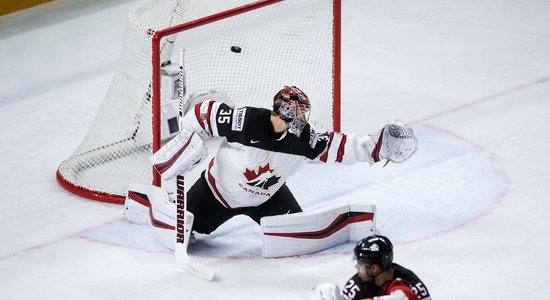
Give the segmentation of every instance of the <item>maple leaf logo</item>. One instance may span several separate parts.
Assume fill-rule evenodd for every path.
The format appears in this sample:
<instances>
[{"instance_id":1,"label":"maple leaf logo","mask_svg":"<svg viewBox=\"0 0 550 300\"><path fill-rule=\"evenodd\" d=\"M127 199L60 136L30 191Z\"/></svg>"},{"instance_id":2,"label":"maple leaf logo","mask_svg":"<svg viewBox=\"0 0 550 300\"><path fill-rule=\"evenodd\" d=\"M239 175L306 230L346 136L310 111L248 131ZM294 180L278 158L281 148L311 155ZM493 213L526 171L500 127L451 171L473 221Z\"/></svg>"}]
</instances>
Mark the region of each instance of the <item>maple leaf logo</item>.
<instances>
[{"instance_id":1,"label":"maple leaf logo","mask_svg":"<svg viewBox=\"0 0 550 300\"><path fill-rule=\"evenodd\" d=\"M248 182L246 184L250 186L261 188L267 191L269 187L279 182L280 177L277 177L274 173L274 169L271 169L270 163L268 162L263 166L260 165L257 169L259 171L253 170L247 169L243 173L245 177Z\"/></svg>"}]
</instances>

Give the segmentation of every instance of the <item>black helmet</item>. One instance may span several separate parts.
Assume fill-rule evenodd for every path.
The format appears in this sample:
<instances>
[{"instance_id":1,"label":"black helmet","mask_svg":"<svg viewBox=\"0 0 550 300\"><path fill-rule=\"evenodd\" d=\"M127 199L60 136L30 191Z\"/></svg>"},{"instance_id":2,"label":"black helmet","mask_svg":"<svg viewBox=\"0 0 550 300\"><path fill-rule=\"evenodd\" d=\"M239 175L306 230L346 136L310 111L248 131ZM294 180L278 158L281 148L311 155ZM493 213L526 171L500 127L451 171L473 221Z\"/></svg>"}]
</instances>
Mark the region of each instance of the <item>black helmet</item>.
<instances>
[{"instance_id":1,"label":"black helmet","mask_svg":"<svg viewBox=\"0 0 550 300\"><path fill-rule=\"evenodd\" d=\"M373 235L359 241L355 247L354 250L355 257L357 261L365 263L369 265L376 264L380 266L382 270L386 270L390 267L393 260L393 246L391 242L387 237L380 235Z\"/></svg>"}]
</instances>

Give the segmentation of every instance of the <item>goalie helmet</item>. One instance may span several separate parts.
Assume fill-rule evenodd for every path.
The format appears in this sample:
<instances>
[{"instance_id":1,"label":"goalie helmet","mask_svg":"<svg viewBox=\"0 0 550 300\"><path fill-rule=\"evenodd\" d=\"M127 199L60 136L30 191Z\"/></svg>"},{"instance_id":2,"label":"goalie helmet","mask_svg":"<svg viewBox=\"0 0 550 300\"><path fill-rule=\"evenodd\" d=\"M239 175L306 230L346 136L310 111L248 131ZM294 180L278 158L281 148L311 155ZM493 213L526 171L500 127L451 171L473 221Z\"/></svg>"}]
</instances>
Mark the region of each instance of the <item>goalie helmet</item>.
<instances>
[{"instance_id":1,"label":"goalie helmet","mask_svg":"<svg viewBox=\"0 0 550 300\"><path fill-rule=\"evenodd\" d=\"M308 121L311 105L309 99L305 93L295 86L286 86L278 92L274 97L273 111L279 115L281 119L285 120L289 125L288 131L296 136L300 137L301 133L305 127Z\"/></svg>"},{"instance_id":2,"label":"goalie helmet","mask_svg":"<svg viewBox=\"0 0 550 300\"><path fill-rule=\"evenodd\" d=\"M368 265L376 264L380 266L382 270L386 270L391 266L393 259L393 246L391 242L387 237L380 235L373 235L359 241L355 247L354 250L355 257L358 262L364 263Z\"/></svg>"}]
</instances>

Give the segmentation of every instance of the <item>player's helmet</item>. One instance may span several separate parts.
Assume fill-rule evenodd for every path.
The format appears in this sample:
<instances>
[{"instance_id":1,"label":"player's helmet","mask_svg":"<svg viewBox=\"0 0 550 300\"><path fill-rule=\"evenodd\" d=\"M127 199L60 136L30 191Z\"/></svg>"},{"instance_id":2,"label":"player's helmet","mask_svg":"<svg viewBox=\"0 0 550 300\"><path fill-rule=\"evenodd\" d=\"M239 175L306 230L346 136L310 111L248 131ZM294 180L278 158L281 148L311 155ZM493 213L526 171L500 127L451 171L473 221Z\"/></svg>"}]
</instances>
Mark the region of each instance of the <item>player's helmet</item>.
<instances>
[{"instance_id":1,"label":"player's helmet","mask_svg":"<svg viewBox=\"0 0 550 300\"><path fill-rule=\"evenodd\" d=\"M380 266L382 270L386 270L391 266L393 259L393 246L391 242L387 237L380 235L373 235L359 241L354 249L355 257L357 261L362 262L368 265L376 264Z\"/></svg>"},{"instance_id":2,"label":"player's helmet","mask_svg":"<svg viewBox=\"0 0 550 300\"><path fill-rule=\"evenodd\" d=\"M299 137L308 122L311 105L309 99L305 93L295 86L286 86L274 96L273 111L277 113L282 119L289 123L289 132Z\"/></svg>"}]
</instances>

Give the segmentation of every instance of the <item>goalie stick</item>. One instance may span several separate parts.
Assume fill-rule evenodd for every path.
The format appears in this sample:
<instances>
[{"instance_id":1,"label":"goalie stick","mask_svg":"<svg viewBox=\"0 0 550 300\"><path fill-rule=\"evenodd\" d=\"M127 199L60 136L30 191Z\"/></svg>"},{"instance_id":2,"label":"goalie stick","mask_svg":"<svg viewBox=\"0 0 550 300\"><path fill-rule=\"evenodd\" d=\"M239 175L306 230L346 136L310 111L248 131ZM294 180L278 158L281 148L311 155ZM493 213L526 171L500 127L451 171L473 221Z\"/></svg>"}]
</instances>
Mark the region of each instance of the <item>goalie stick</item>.
<instances>
[{"instance_id":1,"label":"goalie stick","mask_svg":"<svg viewBox=\"0 0 550 300\"><path fill-rule=\"evenodd\" d=\"M193 216L187 213L186 208L185 180L184 176L178 175L177 178L176 212L176 235L175 252L176 262L178 266L185 269L197 277L210 281L212 280L215 274L215 270L192 259L188 256L187 249L191 232L191 228L187 225L192 224L192 220L188 219Z\"/></svg>"},{"instance_id":2,"label":"goalie stick","mask_svg":"<svg viewBox=\"0 0 550 300\"><path fill-rule=\"evenodd\" d=\"M182 175L177 175L176 180L176 236L175 251L176 264L180 267L185 269L194 275L202 279L208 280L212 280L215 274L215 270L196 261L191 259L188 254L187 250L191 233L192 221L193 215L187 212L185 182L185 177ZM179 54L180 62L179 69L180 67L180 105L182 105L185 100L185 85L184 62L184 50L182 49ZM181 111L182 115L179 117L183 118L183 111Z\"/></svg>"}]
</instances>

